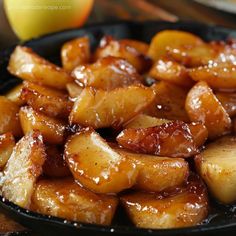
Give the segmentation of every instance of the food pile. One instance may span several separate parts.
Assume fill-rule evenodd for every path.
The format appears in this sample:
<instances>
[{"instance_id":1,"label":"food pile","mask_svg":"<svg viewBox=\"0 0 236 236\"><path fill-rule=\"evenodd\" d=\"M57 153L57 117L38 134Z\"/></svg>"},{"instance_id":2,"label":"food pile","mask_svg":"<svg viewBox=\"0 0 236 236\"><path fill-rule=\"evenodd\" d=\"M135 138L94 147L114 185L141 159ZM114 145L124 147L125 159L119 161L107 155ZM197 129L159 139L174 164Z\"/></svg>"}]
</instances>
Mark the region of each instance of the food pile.
<instances>
[{"instance_id":1,"label":"food pile","mask_svg":"<svg viewBox=\"0 0 236 236\"><path fill-rule=\"evenodd\" d=\"M0 145L1 195L10 201L24 208L44 214L75 221L105 225L110 225L118 207L123 207L135 226L145 228L167 228L186 227L200 224L208 215L210 207L209 194L223 204L233 203L236 199L236 138L233 134L236 127L236 44L233 40L225 42L205 42L197 36L187 32L172 30L164 30L156 34L152 39L150 44L131 39L116 39L110 36L104 36L101 40L99 46L92 52L89 38L85 36L66 42L61 49L62 68L34 53L29 47L17 46L9 59L8 72L24 81L0 98Z\"/></svg>"}]
</instances>

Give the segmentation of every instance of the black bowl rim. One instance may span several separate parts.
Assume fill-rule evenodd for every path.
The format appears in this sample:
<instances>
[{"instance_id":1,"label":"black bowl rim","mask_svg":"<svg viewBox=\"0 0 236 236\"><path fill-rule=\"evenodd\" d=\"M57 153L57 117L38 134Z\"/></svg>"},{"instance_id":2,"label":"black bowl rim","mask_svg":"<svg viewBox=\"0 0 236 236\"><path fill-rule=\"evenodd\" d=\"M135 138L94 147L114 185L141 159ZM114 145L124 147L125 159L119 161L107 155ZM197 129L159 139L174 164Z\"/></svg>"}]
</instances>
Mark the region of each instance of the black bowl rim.
<instances>
[{"instance_id":1,"label":"black bowl rim","mask_svg":"<svg viewBox=\"0 0 236 236\"><path fill-rule=\"evenodd\" d=\"M176 234L183 235L191 233L191 234L208 232L210 233L214 231L231 229L236 231L236 221L227 223L225 222L222 224L201 224L194 226L182 228L160 229L148 229L135 227L114 225L108 226L99 225L80 222L70 221L60 218L52 216L45 215L22 208L0 196L0 207L5 210L13 212L19 214L27 219L38 220L41 222L43 222L60 226L65 227L73 228L78 230L78 234L80 229L88 232L95 233L99 232L104 233L115 233L129 235L163 235L163 236L167 235ZM85 30L93 28L109 26L122 25L134 25L159 24L165 24L171 26L177 25L182 26L199 26L208 27L210 31L212 29L231 31L235 29L230 27L225 27L213 24L205 24L200 22L188 21L169 22L165 21L160 21L150 20L141 22L125 20L119 21L112 21L108 23L104 23L104 22L89 24L81 28L76 28L68 29L61 31L55 32L31 39L26 41L22 41L9 47L5 49L0 51L0 57L5 56L9 57L10 52L14 49L16 45L26 45L42 40L66 33L72 32L76 32L80 30Z\"/></svg>"}]
</instances>

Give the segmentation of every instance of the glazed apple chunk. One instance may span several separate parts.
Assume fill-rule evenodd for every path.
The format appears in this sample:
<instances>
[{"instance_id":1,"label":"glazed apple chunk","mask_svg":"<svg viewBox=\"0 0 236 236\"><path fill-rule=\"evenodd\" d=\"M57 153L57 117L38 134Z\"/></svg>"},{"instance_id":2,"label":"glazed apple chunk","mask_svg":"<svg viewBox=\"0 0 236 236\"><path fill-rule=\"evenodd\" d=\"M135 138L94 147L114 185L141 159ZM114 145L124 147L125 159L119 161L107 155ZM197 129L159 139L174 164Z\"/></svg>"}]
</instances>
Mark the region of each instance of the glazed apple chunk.
<instances>
[{"instance_id":1,"label":"glazed apple chunk","mask_svg":"<svg viewBox=\"0 0 236 236\"><path fill-rule=\"evenodd\" d=\"M41 175L42 171L42 167L45 161L46 157L45 148L43 142L43 137L37 130L26 135L21 139L17 143L4 169L3 175L1 183L3 197L16 204L24 208L29 209L31 202L31 198L34 191L35 185L37 178Z\"/></svg>"},{"instance_id":2,"label":"glazed apple chunk","mask_svg":"<svg viewBox=\"0 0 236 236\"><path fill-rule=\"evenodd\" d=\"M99 134L92 130L87 128L83 131L72 136L67 142L65 146L65 159L75 179L88 189L98 193L116 193L128 188L132 187L135 183L138 172L135 164L124 157L112 149L99 135Z\"/></svg>"},{"instance_id":3,"label":"glazed apple chunk","mask_svg":"<svg viewBox=\"0 0 236 236\"><path fill-rule=\"evenodd\" d=\"M204 184L198 177L193 177L191 175L186 185L179 188L179 192L175 193L171 192L167 195L163 196L162 194L158 193L148 193L136 192L124 195L121 198L122 203L124 206L131 220L137 227L144 228L154 229L169 228L174 228L187 227L196 225L200 223L204 220L208 213L208 203L207 190Z\"/></svg>"},{"instance_id":4,"label":"glazed apple chunk","mask_svg":"<svg viewBox=\"0 0 236 236\"><path fill-rule=\"evenodd\" d=\"M24 134L26 134L34 130L39 130L42 134L44 138L44 141L51 144L60 144L64 141L65 124L61 121L54 118L49 117L39 112L37 112L30 107L22 107L20 110L19 115L21 124Z\"/></svg>"},{"instance_id":5,"label":"glazed apple chunk","mask_svg":"<svg viewBox=\"0 0 236 236\"><path fill-rule=\"evenodd\" d=\"M198 153L198 150L190 130L188 124L181 121L173 121L158 126L146 128L136 128L138 129L130 128L126 129L121 132L116 138L118 143L122 146L126 148L135 152L150 154L161 156L177 157L181 157L185 158L190 157Z\"/></svg>"},{"instance_id":6,"label":"glazed apple chunk","mask_svg":"<svg viewBox=\"0 0 236 236\"><path fill-rule=\"evenodd\" d=\"M20 96L23 101L28 105L32 107L35 111L41 112L51 117L57 117L67 119L72 108L72 104L69 100L67 94L62 92L55 89L53 89L33 83L26 81L24 81Z\"/></svg>"},{"instance_id":7,"label":"glazed apple chunk","mask_svg":"<svg viewBox=\"0 0 236 236\"><path fill-rule=\"evenodd\" d=\"M117 148L116 151L127 158L133 161L137 166L139 170L138 174L134 188L137 189L146 191L157 192L165 191L172 188L178 187L185 183L188 177L189 173L189 169L188 164L184 159L180 158L156 157L158 156L134 153L123 149Z\"/></svg>"},{"instance_id":8,"label":"glazed apple chunk","mask_svg":"<svg viewBox=\"0 0 236 236\"><path fill-rule=\"evenodd\" d=\"M83 64L87 64L90 60L90 42L88 37L78 37L80 38L76 38L67 42L62 46L61 53L62 64L64 69L69 72L70 72L76 67L79 65Z\"/></svg>"},{"instance_id":9,"label":"glazed apple chunk","mask_svg":"<svg viewBox=\"0 0 236 236\"><path fill-rule=\"evenodd\" d=\"M215 198L219 201L225 204L229 204L236 201L236 168L235 164L236 156L236 138L233 136L225 136L207 145L205 149L199 154L195 158L195 162L197 170L200 175L206 183L210 191Z\"/></svg>"},{"instance_id":10,"label":"glazed apple chunk","mask_svg":"<svg viewBox=\"0 0 236 236\"><path fill-rule=\"evenodd\" d=\"M68 220L89 223L105 225L110 225L117 206L118 200L114 196L102 195L98 195L85 189L80 186L71 178L64 179L47 179L38 181L32 199L31 209L40 213L44 214L63 218Z\"/></svg>"},{"instance_id":11,"label":"glazed apple chunk","mask_svg":"<svg viewBox=\"0 0 236 236\"><path fill-rule=\"evenodd\" d=\"M124 127L127 128L146 128L153 127L172 122L171 120L163 119L150 116L143 114L139 114L127 123ZM199 148L200 147L204 144L208 137L208 131L204 124L197 122L199 123L188 123L189 128L196 146Z\"/></svg>"},{"instance_id":12,"label":"glazed apple chunk","mask_svg":"<svg viewBox=\"0 0 236 236\"><path fill-rule=\"evenodd\" d=\"M35 53L29 48L21 46L17 46L14 51L11 55L8 67L9 72L17 77L21 78L21 79L40 84L54 88L61 89L66 89L66 84L73 81L73 78L68 74L61 68L55 65L41 57Z\"/></svg>"},{"instance_id":13,"label":"glazed apple chunk","mask_svg":"<svg viewBox=\"0 0 236 236\"><path fill-rule=\"evenodd\" d=\"M80 84L85 87L88 86L99 89L110 90L120 87L126 87L132 84L137 83L141 83L142 78L137 72L135 68L125 60L123 59L110 56L107 56L96 61L95 63L87 65L82 65L77 67L73 70L72 74L78 84Z\"/></svg>"},{"instance_id":14,"label":"glazed apple chunk","mask_svg":"<svg viewBox=\"0 0 236 236\"><path fill-rule=\"evenodd\" d=\"M202 81L194 85L187 95L185 107L188 114L192 122L201 122L207 127L209 134L209 138L212 139L228 133L231 131L231 120L229 116L217 98L213 93L213 92L206 82Z\"/></svg>"},{"instance_id":15,"label":"glazed apple chunk","mask_svg":"<svg viewBox=\"0 0 236 236\"><path fill-rule=\"evenodd\" d=\"M92 89L94 88L85 88L75 101L71 112L69 118L70 124L78 124L84 126L90 126L94 128L103 128L112 126L113 127L118 127L145 109L153 100L155 95L152 89L147 87L141 86L132 85L125 88L118 88L111 91L97 90Z\"/></svg>"}]
</instances>

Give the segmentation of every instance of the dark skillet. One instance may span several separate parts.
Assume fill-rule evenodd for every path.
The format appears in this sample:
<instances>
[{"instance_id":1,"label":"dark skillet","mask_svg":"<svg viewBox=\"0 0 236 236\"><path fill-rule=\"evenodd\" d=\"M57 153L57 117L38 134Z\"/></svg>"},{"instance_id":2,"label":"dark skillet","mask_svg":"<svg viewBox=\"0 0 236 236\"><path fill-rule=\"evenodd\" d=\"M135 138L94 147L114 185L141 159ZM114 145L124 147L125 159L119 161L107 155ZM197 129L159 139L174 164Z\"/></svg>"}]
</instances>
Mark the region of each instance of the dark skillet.
<instances>
[{"instance_id":1,"label":"dark skillet","mask_svg":"<svg viewBox=\"0 0 236 236\"><path fill-rule=\"evenodd\" d=\"M208 219L201 225L187 228L160 230L155 230L139 229L134 227L125 216L121 210L118 211L112 226L107 227L82 223L70 222L54 217L50 217L25 210L7 201L0 197L0 210L8 215L23 225L42 235L58 236L61 235L91 235L95 236L106 235L130 235L140 236L144 235L149 236L170 236L177 235L181 236L188 235L212 235L216 236L224 233L228 236L236 234L236 205L224 206L211 201L211 213ZM125 22L105 24L99 24L78 29L69 30L49 35L23 43L30 47L39 54L57 64L60 64L60 49L62 44L66 41L79 36L88 35L92 44L92 48L95 48L102 36L108 34L118 38L131 38L149 42L152 37L159 31L166 29L176 29L188 31L198 35L206 41L215 40L225 40L229 38L236 38L236 30L210 25L205 25L197 23L189 23L183 22L175 23L161 22L158 21L154 22L147 22L141 23L129 22ZM0 52L0 93L2 94L19 82L19 80L10 75L6 70L10 54L14 48L13 47Z\"/></svg>"}]
</instances>

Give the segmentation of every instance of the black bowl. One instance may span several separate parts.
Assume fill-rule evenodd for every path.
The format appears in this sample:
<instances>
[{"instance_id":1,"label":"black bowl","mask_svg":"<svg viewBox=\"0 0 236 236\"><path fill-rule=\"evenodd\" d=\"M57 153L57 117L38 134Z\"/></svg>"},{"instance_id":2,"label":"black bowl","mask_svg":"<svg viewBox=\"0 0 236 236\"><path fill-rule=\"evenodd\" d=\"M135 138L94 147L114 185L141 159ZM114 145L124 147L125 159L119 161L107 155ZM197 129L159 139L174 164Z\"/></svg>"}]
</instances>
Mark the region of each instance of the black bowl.
<instances>
[{"instance_id":1,"label":"black bowl","mask_svg":"<svg viewBox=\"0 0 236 236\"><path fill-rule=\"evenodd\" d=\"M211 201L211 213L208 219L203 224L192 227L176 229L157 230L139 229L134 227L124 216L122 211L117 213L116 219L111 226L103 226L66 221L59 218L46 216L25 210L11 203L0 197L0 209L8 215L23 225L42 235L92 235L97 236L104 235L131 235L140 236L144 235L148 236L199 235L215 235L221 235L225 232L228 235L235 235L236 231L236 205L224 206ZM135 22L125 22L105 24L99 24L78 29L68 30L61 32L52 34L23 43L25 45L32 48L37 53L55 63L60 65L60 49L63 43L76 37L85 35L89 36L92 45L92 49L94 49L103 35L111 35L117 38L131 38L141 40L146 42L150 42L151 38L158 32L165 29L177 29L192 32L207 41L214 40L225 40L229 38L236 38L236 30L211 25L207 25L196 23L189 23L183 22L173 23L156 21L152 22L137 23ZM1 95L20 81L8 73L6 68L9 60L9 57L14 48L13 47L0 52L0 73L1 77L0 86Z\"/></svg>"}]
</instances>

